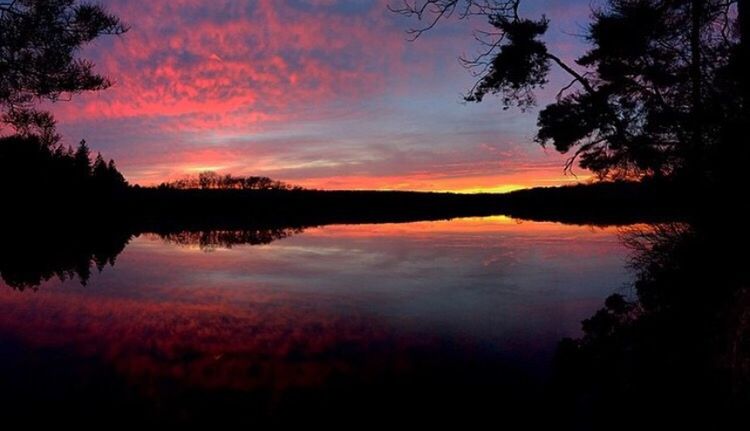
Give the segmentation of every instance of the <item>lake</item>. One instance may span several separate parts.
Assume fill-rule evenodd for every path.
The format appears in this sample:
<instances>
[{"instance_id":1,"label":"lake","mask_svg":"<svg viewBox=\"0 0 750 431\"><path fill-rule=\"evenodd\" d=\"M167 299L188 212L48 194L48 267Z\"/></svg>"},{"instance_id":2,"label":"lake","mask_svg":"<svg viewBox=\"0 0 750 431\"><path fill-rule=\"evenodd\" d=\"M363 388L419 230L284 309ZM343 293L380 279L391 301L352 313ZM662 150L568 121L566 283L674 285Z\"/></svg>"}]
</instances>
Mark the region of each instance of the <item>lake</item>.
<instances>
[{"instance_id":1,"label":"lake","mask_svg":"<svg viewBox=\"0 0 750 431\"><path fill-rule=\"evenodd\" d=\"M399 420L439 422L522 417L547 402L547 386L558 344L566 337L582 337L581 321L592 316L612 293L631 294L632 276L626 265L629 251L620 241L620 229L522 221L500 216L398 224L342 225L291 229L143 234L132 237L122 251L92 259L91 268L46 269L35 283L22 283L7 264L0 285L0 379L3 410L29 418L47 417L97 423L101 418L118 423L137 421L265 424L319 420L331 423L367 418L372 422Z\"/></svg>"}]
</instances>

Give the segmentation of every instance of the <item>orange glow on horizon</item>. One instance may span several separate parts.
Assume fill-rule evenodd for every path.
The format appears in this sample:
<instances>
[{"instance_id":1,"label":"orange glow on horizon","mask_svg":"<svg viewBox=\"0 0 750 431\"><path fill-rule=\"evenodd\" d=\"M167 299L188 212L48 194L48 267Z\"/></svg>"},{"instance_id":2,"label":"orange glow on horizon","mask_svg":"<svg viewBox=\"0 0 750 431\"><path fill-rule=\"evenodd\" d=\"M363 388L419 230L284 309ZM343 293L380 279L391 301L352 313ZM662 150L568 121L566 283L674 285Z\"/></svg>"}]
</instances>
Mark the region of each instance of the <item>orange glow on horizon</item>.
<instances>
[{"instance_id":1,"label":"orange glow on horizon","mask_svg":"<svg viewBox=\"0 0 750 431\"><path fill-rule=\"evenodd\" d=\"M427 173L387 176L349 176L345 175L304 179L292 179L275 176L273 171L260 170L246 173L228 167L231 163L219 158L210 158L204 161L193 160L184 164L166 179L158 179L148 174L142 178L135 177L130 182L144 186L154 186L166 181L174 180L205 171L215 171L220 174L245 175L261 175L293 185L315 190L359 190L449 192L458 193L504 193L529 188L568 185L589 182L594 177L588 173L576 176L563 174L560 169L538 168L530 168L516 174L455 177L441 177L439 173Z\"/></svg>"}]
</instances>

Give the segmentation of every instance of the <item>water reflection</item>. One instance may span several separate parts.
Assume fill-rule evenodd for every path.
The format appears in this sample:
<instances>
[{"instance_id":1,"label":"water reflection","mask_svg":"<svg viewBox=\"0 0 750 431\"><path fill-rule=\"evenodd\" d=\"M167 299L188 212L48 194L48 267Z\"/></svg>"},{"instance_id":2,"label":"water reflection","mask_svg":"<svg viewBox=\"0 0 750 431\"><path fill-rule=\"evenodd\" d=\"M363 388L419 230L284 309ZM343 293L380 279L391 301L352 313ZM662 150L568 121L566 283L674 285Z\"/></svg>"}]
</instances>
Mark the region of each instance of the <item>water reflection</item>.
<instances>
[{"instance_id":1,"label":"water reflection","mask_svg":"<svg viewBox=\"0 0 750 431\"><path fill-rule=\"evenodd\" d=\"M34 231L18 231L4 232L5 241L0 246L0 278L9 286L18 290L33 289L54 278L64 281L76 279L83 285L87 284L93 270L101 273L106 266L114 266L117 257L125 248L132 238L141 235L124 230L93 229L88 226L80 226L69 229ZM302 227L286 228L273 227L255 228L241 230L175 231L167 231L145 235L154 235L171 244L188 247L195 247L207 251L239 245L258 245L270 243L304 231Z\"/></svg>"},{"instance_id":2,"label":"water reflection","mask_svg":"<svg viewBox=\"0 0 750 431\"><path fill-rule=\"evenodd\" d=\"M304 232L304 228L256 228L258 229L233 231L222 230L202 231L186 231L162 233L157 235L164 240L172 244L190 247L197 247L202 250L207 251L211 251L220 248L230 248L237 245L254 245L269 244L274 241Z\"/></svg>"},{"instance_id":3,"label":"water reflection","mask_svg":"<svg viewBox=\"0 0 750 431\"><path fill-rule=\"evenodd\" d=\"M400 420L443 424L454 420L464 427L498 420L578 429L631 428L639 424L691 422L716 414L728 419L748 404L748 306L746 254L729 245L746 243L740 233L729 236L715 224L671 224L606 228L523 222L497 217L421 223L179 232L137 235L99 232L73 242L61 236L48 243L28 234L3 246L0 262L0 405L8 415L33 419L41 407L51 417L91 423L117 416L120 422L283 424L289 422L372 423ZM19 291L37 285L35 293Z\"/></svg>"},{"instance_id":4,"label":"water reflection","mask_svg":"<svg viewBox=\"0 0 750 431\"><path fill-rule=\"evenodd\" d=\"M42 404L48 414L83 422L113 415L131 421L269 423L320 419L335 422L367 417L369 422L394 420L398 417L435 421L462 418L471 410L476 421L496 415L499 404L503 411L520 413L535 405L542 379L559 338L577 334L577 323L601 300L603 284L618 286L627 280L615 230L519 222L502 217L441 222L308 228L303 234L290 235L300 230L141 235L131 238L111 268L90 275L87 286L53 277L32 293L0 288L0 375L3 385L1 404L14 414L31 416Z\"/></svg>"},{"instance_id":5,"label":"water reflection","mask_svg":"<svg viewBox=\"0 0 750 431\"><path fill-rule=\"evenodd\" d=\"M94 268L100 272L108 265L114 265L116 258L125 248L131 237L130 233L117 230L103 230L84 227L77 229L66 228L37 230L23 227L11 227L10 231L3 228L2 234L3 240L0 244L0 276L5 284L17 290L33 289L52 279L66 280L77 278L81 284L86 285Z\"/></svg>"}]
</instances>

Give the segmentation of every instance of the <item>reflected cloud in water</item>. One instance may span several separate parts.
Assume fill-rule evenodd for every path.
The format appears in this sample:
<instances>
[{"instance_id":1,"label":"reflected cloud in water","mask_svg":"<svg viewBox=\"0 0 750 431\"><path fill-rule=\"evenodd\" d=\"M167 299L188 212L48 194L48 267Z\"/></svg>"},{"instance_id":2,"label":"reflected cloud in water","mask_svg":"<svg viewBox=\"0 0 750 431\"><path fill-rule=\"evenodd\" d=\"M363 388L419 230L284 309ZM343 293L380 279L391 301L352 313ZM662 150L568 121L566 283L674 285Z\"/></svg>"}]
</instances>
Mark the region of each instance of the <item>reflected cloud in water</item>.
<instances>
[{"instance_id":1,"label":"reflected cloud in water","mask_svg":"<svg viewBox=\"0 0 750 431\"><path fill-rule=\"evenodd\" d=\"M7 389L0 401L22 416L41 403L62 417L94 419L127 413L128 420L263 424L299 420L345 421L359 418L387 421L402 417L437 423L456 418L466 425L503 415L506 421L549 422L560 427L588 428L616 414L620 405L655 412L647 405L664 405L662 397L684 402L670 390L691 394L689 381L709 394L723 393L735 403L747 386L745 278L729 270L741 257L729 254L726 239L685 224L601 228L518 221L499 217L434 222L160 233L136 235L98 233L72 247L60 237L32 262L22 262L41 242L4 248L0 269L6 287L0 290L0 378ZM71 271L115 265L81 278L87 286L70 281ZM540 408L551 413L543 417L535 414ZM35 292L19 291L37 285Z\"/></svg>"}]
</instances>

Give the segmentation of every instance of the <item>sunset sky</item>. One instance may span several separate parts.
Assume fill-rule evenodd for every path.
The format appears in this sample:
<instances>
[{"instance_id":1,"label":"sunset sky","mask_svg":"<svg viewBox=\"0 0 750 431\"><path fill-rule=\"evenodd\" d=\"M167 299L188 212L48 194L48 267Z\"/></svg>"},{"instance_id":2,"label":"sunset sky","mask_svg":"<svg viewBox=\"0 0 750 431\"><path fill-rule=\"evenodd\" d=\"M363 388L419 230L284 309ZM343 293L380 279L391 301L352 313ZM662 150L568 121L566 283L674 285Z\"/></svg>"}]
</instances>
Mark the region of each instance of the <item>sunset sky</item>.
<instances>
[{"instance_id":1,"label":"sunset sky","mask_svg":"<svg viewBox=\"0 0 750 431\"><path fill-rule=\"evenodd\" d=\"M132 27L124 36L98 39L81 54L95 62L98 70L112 78L116 85L104 92L84 94L52 106L66 143L74 144L84 137L92 148L115 160L130 182L149 185L205 170L242 175L263 175L308 187L327 189L396 189L474 191L502 191L522 187L551 185L586 179L586 172L577 170L578 178L563 175L563 156L534 144L536 112L503 111L497 99L489 98L482 104L462 104L462 96L474 80L457 62L457 56L477 50L469 28L483 24L478 18L468 23L451 20L415 42L408 42L405 30L416 23L387 11L388 0L205 1L193 0L150 1L142 0L106 0L102 3ZM524 1L524 13L535 18L544 12L552 21L547 38L553 51L570 60L584 49L580 37L588 18L591 1ZM556 71L549 88L538 97L541 105L551 101L562 78Z\"/></svg>"}]
</instances>

